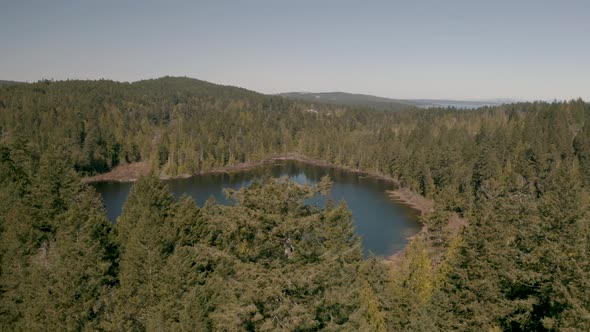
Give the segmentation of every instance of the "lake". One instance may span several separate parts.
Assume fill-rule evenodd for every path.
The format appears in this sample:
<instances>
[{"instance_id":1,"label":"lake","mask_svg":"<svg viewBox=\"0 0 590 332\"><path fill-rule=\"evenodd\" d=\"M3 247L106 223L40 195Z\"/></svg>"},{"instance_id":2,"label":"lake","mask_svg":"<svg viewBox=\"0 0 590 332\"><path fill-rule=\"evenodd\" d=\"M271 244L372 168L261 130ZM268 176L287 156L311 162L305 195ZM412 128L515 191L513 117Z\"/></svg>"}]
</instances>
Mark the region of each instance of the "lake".
<instances>
[{"instance_id":1,"label":"lake","mask_svg":"<svg viewBox=\"0 0 590 332\"><path fill-rule=\"evenodd\" d=\"M229 174L225 173L200 175L189 178L164 180L177 199L186 192L201 206L211 197L224 204L228 203L222 192L223 187L236 189L248 185L255 179L259 179L265 176L287 177L301 184L316 184L324 175L329 175L334 182L330 197L335 202L345 200L352 213L357 232L361 236L365 255L372 253L379 256L388 256L402 249L407 243L407 238L417 233L422 227L417 221L419 213L406 205L396 202L387 197L386 191L395 188L392 183L381 179L335 168L315 165L297 161L281 160L248 170ZM133 184L117 182L98 182L92 184L102 196L109 219L114 222L119 215ZM322 206L327 198L314 198L307 203Z\"/></svg>"}]
</instances>

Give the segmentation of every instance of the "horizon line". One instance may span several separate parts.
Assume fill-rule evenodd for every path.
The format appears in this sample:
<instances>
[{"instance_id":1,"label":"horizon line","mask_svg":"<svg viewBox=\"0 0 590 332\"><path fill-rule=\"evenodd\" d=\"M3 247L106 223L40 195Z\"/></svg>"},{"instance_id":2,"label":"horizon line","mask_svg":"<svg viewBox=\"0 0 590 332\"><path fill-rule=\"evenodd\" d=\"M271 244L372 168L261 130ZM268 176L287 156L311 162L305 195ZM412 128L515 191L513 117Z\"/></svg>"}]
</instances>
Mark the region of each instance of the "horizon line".
<instances>
[{"instance_id":1,"label":"horizon line","mask_svg":"<svg viewBox=\"0 0 590 332\"><path fill-rule=\"evenodd\" d=\"M61 79L51 78L41 78L35 81L6 79L1 78L0 81L13 82L17 83L32 84L39 83L45 81L57 82L64 81L110 81L120 83L127 83L131 84L143 81L160 79L168 77L173 78L185 78L202 81L212 84L229 87L234 87L244 89L265 95L272 96L294 93L303 94L319 94L340 93L352 95L360 95L385 99L389 99L393 101L447 101L470 102L495 102L499 105L503 104L520 103L524 103L545 102L549 103L560 102L565 102L581 100L584 102L590 102L590 99L587 100L581 96L568 98L560 98L552 97L543 99L512 97L492 97L486 98L474 97L470 97L466 99L448 97L442 98L420 97L404 98L383 96L364 92L348 92L339 90L325 91L286 91L274 93L265 93L246 87L223 83L219 83L206 80L185 75L165 75L157 77L145 78L134 80L118 80L104 77L100 78L65 78Z\"/></svg>"}]
</instances>

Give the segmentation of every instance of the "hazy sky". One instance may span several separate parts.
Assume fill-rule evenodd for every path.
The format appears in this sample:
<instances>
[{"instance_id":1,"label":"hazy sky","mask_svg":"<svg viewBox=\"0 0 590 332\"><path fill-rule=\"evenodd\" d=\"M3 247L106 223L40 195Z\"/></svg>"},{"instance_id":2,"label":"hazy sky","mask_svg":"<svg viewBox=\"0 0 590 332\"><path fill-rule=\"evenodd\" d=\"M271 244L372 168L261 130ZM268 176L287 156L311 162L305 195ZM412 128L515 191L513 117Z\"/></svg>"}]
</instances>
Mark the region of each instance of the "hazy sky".
<instances>
[{"instance_id":1,"label":"hazy sky","mask_svg":"<svg viewBox=\"0 0 590 332\"><path fill-rule=\"evenodd\" d=\"M127 81L171 75L187 76L224 84L236 85L265 93L292 91L341 91L372 94L396 98L484 98L565 99L580 97L590 101L590 0L521 1L517 0L421 1L220 1L48 1L0 0L0 79L35 81L44 78L104 78Z\"/></svg>"}]
</instances>

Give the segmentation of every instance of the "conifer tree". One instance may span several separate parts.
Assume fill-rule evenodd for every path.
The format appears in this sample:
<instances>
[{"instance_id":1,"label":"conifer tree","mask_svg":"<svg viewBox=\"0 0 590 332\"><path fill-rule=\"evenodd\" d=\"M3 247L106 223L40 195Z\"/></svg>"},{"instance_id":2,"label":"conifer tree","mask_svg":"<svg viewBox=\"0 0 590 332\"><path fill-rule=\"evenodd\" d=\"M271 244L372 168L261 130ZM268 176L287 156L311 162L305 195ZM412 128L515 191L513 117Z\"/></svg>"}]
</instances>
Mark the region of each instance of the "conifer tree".
<instances>
[{"instance_id":1,"label":"conifer tree","mask_svg":"<svg viewBox=\"0 0 590 332\"><path fill-rule=\"evenodd\" d=\"M161 273L166 263L166 259L174 252L174 239L173 226L170 219L174 212L173 205L173 198L167 187L154 175L149 175L138 180L134 185L116 226L118 242L120 246L120 286L117 291L111 321L113 329L145 329L149 318L148 313L150 307L160 302L160 297L165 295L160 293Z\"/></svg>"}]
</instances>

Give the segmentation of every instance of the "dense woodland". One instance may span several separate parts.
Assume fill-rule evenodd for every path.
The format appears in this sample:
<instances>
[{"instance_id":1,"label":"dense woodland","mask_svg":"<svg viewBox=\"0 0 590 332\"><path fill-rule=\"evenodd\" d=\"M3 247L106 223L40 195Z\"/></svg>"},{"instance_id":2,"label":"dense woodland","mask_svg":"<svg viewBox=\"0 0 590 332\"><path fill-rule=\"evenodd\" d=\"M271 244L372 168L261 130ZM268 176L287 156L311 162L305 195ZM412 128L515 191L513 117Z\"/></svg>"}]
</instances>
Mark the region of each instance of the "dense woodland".
<instances>
[{"instance_id":1,"label":"dense woodland","mask_svg":"<svg viewBox=\"0 0 590 332\"><path fill-rule=\"evenodd\" d=\"M318 104L313 105L191 79L167 78L129 83L106 81L51 81L0 87L0 330L158 330L296 331L335 330L389 331L590 331L590 105L584 102L523 103L470 110L436 109L396 112ZM235 203L225 206L212 201L199 208L188 196L176 201L157 176L187 174L293 152L338 165L394 177L399 184L435 201L435 210L422 216L425 227L394 264L377 258L364 259L346 204L330 203L323 209L303 204L306 197L330 191L329 178L312 188L273 178L227 194ZM137 181L115 226L106 219L100 196L79 177L108 171L114 167L143 160L151 164L152 174ZM461 229L448 222L460 218L468 221Z\"/></svg>"}]
</instances>

